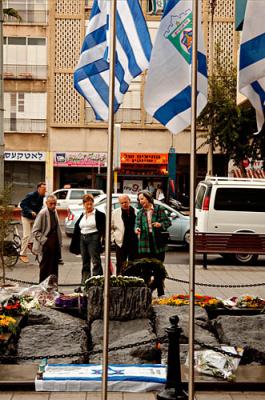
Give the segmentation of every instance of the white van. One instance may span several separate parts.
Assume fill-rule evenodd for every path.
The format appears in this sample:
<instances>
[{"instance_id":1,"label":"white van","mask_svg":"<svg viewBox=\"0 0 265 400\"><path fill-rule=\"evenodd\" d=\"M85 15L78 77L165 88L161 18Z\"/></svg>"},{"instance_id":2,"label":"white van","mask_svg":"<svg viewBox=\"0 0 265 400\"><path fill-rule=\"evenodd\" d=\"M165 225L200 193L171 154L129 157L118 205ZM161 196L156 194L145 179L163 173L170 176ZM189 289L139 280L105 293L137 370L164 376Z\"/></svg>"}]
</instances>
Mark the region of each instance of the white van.
<instances>
[{"instance_id":1,"label":"white van","mask_svg":"<svg viewBox=\"0 0 265 400\"><path fill-rule=\"evenodd\" d=\"M259 179L216 177L206 177L204 181L199 182L196 190L195 209L195 229L200 232L214 232L233 233L238 232L265 233L265 179ZM245 255L241 254L236 256L237 261L244 263L250 263L257 259L257 255Z\"/></svg>"},{"instance_id":2,"label":"white van","mask_svg":"<svg viewBox=\"0 0 265 400\"><path fill-rule=\"evenodd\" d=\"M85 194L91 194L95 197L105 193L104 192L104 191L99 189L75 188L66 188L62 189L59 189L51 193L57 197L57 209L66 209L71 205L82 205L82 199Z\"/></svg>"}]
</instances>

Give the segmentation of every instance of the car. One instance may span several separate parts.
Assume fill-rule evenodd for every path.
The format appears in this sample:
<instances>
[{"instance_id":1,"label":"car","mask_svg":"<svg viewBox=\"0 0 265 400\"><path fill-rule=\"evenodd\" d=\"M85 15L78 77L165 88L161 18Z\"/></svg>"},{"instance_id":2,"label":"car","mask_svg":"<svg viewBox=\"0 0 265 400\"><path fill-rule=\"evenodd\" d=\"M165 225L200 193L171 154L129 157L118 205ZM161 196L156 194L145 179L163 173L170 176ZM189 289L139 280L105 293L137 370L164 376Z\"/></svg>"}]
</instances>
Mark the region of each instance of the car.
<instances>
[{"instance_id":1,"label":"car","mask_svg":"<svg viewBox=\"0 0 265 400\"><path fill-rule=\"evenodd\" d=\"M104 194L104 191L100 189L82 188L62 188L64 189L59 189L51 193L57 197L57 209L66 209L70 206L75 205L82 206L82 199L83 195L87 194L91 194L95 197Z\"/></svg>"},{"instance_id":2,"label":"car","mask_svg":"<svg viewBox=\"0 0 265 400\"><path fill-rule=\"evenodd\" d=\"M190 234L190 217L174 209L168 205L157 200L154 200L155 204L159 204L165 211L168 215L171 220L172 224L168 229L169 235L169 245L175 245L188 246L189 242ZM65 219L65 232L67 236L71 236L73 234L74 228L75 223L83 211L83 207L77 206L70 206L68 209L68 213ZM106 213L107 195L105 194L97 197L94 202L95 208L105 213ZM120 193L112 194L112 208L113 210L120 207L119 199ZM139 204L137 200L137 195L133 194L128 194L131 200L131 204L136 210L139 208Z\"/></svg>"}]
</instances>

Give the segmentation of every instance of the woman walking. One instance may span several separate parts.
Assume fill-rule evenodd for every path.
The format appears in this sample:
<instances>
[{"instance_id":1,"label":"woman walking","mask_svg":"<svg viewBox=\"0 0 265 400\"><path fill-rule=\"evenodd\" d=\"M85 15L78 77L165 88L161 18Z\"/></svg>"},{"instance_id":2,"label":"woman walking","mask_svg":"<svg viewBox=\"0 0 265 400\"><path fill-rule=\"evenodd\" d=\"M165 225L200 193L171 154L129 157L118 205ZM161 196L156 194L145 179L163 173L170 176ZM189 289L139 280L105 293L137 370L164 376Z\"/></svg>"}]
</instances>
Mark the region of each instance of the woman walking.
<instances>
[{"instance_id":1,"label":"woman walking","mask_svg":"<svg viewBox=\"0 0 265 400\"><path fill-rule=\"evenodd\" d=\"M83 195L83 201L84 211L76 222L72 239L70 246L70 252L76 254L81 254L82 258L82 270L81 285L84 285L86 280L93 275L103 275L103 272L100 255L102 246L101 243L105 233L105 214L94 208L94 197L90 194ZM91 260L93 265L93 269L91 274ZM75 290L77 291L81 291L81 286Z\"/></svg>"}]
</instances>

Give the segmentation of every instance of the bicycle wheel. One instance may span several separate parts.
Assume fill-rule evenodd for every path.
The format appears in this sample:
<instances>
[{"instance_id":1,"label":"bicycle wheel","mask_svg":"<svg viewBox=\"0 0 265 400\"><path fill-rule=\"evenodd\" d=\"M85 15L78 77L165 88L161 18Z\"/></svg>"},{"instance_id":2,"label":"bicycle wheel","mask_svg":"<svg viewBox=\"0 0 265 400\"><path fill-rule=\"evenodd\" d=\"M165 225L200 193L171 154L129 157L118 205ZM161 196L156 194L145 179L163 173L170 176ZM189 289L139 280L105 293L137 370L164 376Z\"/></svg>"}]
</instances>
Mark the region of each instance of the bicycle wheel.
<instances>
[{"instance_id":1,"label":"bicycle wheel","mask_svg":"<svg viewBox=\"0 0 265 400\"><path fill-rule=\"evenodd\" d=\"M3 255L5 266L10 267L14 266L17 262L19 257L19 250L17 247L16 243L12 241L5 241L4 244L4 253Z\"/></svg>"}]
</instances>

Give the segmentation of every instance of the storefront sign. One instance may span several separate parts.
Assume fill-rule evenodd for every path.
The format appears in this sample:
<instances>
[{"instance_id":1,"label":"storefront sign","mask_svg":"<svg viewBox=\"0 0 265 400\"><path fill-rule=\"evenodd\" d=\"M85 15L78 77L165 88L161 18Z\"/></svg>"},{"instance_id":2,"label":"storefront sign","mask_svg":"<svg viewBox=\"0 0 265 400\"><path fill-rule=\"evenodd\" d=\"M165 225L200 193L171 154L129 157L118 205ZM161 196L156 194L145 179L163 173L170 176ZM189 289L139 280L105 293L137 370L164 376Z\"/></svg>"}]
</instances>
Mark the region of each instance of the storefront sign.
<instances>
[{"instance_id":1,"label":"storefront sign","mask_svg":"<svg viewBox=\"0 0 265 400\"><path fill-rule=\"evenodd\" d=\"M59 152L54 154L54 166L63 167L107 167L107 153L82 152Z\"/></svg>"},{"instance_id":2,"label":"storefront sign","mask_svg":"<svg viewBox=\"0 0 265 400\"><path fill-rule=\"evenodd\" d=\"M168 154L148 153L121 153L121 163L127 163L134 164L132 163L151 164L167 164L168 162Z\"/></svg>"},{"instance_id":3,"label":"storefront sign","mask_svg":"<svg viewBox=\"0 0 265 400\"><path fill-rule=\"evenodd\" d=\"M123 193L134 194L138 193L139 191L143 189L143 181L141 180L124 180L123 183Z\"/></svg>"},{"instance_id":4,"label":"storefront sign","mask_svg":"<svg viewBox=\"0 0 265 400\"><path fill-rule=\"evenodd\" d=\"M12 151L5 151L4 153L4 157L5 161L29 161L34 162L40 161L44 162L46 159L46 154L45 152L31 151L18 151L20 152Z\"/></svg>"}]
</instances>

